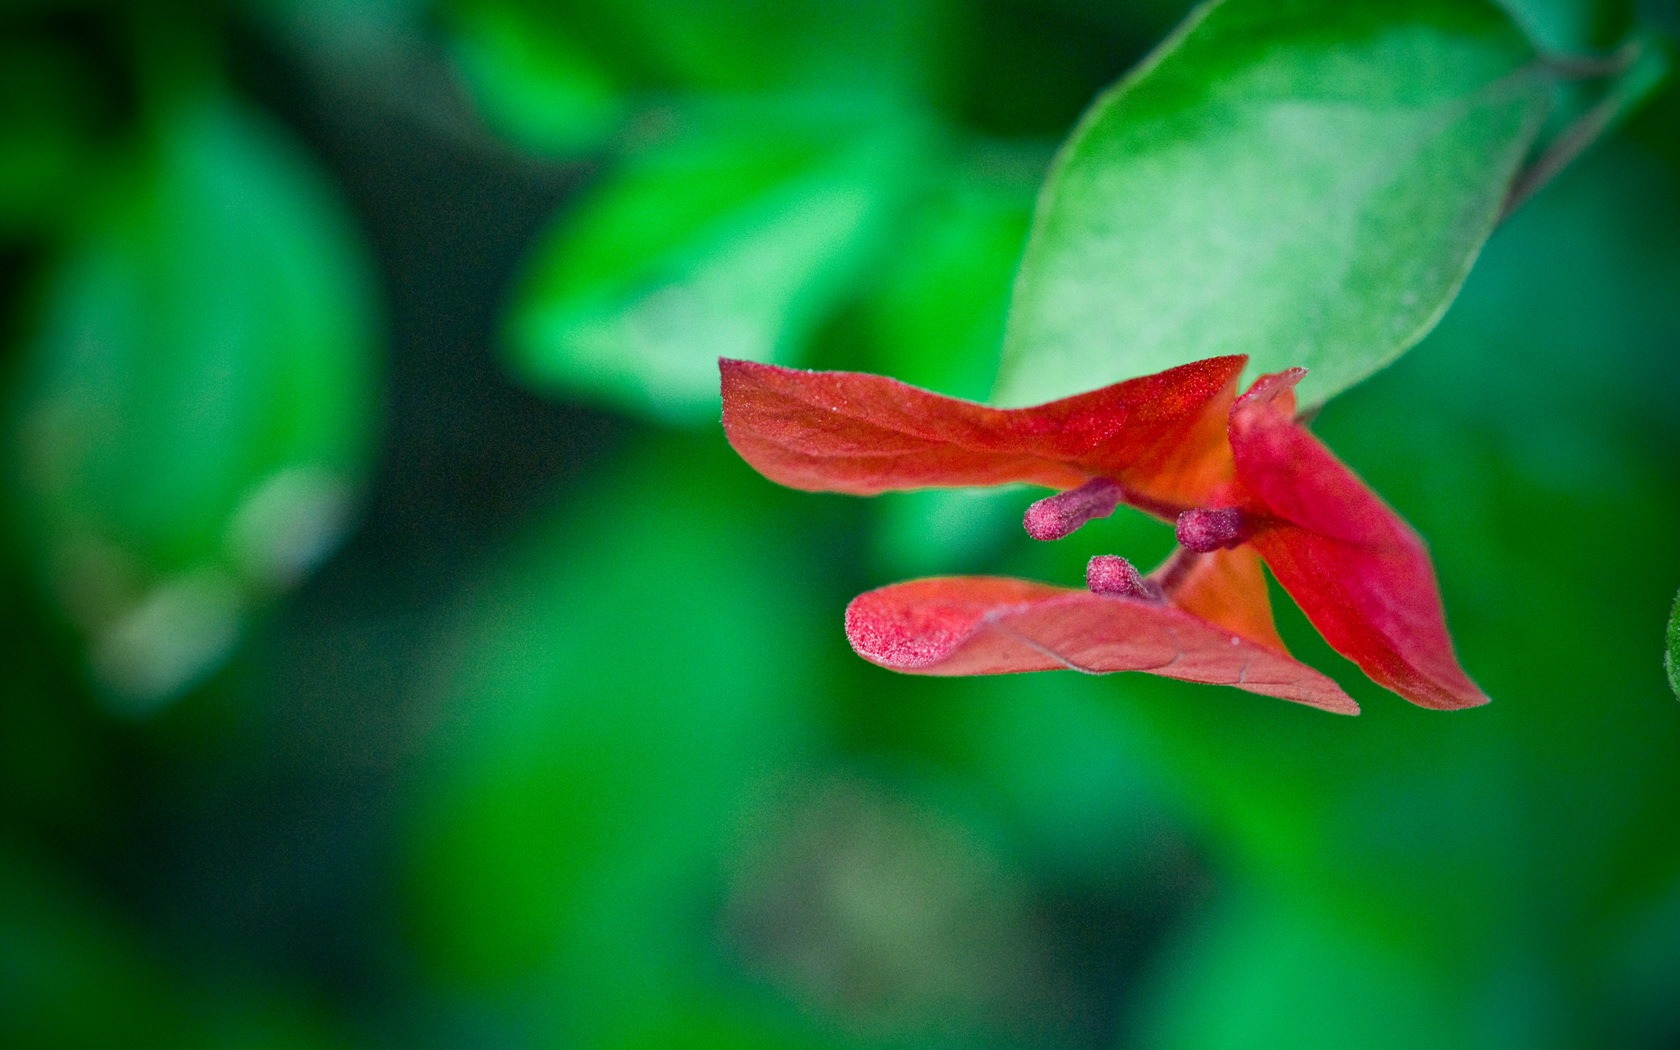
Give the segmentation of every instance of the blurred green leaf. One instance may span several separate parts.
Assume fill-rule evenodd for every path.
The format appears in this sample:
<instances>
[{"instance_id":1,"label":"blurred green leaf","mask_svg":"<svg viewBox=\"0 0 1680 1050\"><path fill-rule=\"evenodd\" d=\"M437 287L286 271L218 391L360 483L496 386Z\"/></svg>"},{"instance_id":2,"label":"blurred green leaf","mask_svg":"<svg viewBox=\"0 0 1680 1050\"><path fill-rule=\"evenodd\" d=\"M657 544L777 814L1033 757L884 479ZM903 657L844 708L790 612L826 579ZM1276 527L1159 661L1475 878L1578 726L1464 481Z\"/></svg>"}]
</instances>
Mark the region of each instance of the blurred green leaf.
<instances>
[{"instance_id":1,"label":"blurred green leaf","mask_svg":"<svg viewBox=\"0 0 1680 1050\"><path fill-rule=\"evenodd\" d=\"M711 91L819 90L866 96L901 95L920 89L923 79L939 68L936 56L949 3L944 0L859 0L839 4L824 0L597 0L597 5L623 24L634 20L629 35L680 85Z\"/></svg>"},{"instance_id":2,"label":"blurred green leaf","mask_svg":"<svg viewBox=\"0 0 1680 1050\"><path fill-rule=\"evenodd\" d=\"M1512 175L1545 113L1548 92L1529 43L1499 10L1483 0L1404 0L1372 5L1313 0L1227 0L1202 7L1141 69L1095 103L1060 156L1047 184L1016 290L998 392L1011 405L1040 401L1217 354L1248 353L1257 372L1309 366L1301 391L1307 404L1319 403L1389 363L1430 329L1452 298L1497 217Z\"/></svg>"},{"instance_id":3,"label":"blurred green leaf","mask_svg":"<svg viewBox=\"0 0 1680 1050\"><path fill-rule=\"evenodd\" d=\"M571 151L601 144L633 104L642 105L690 92L715 94L812 93L854 99L904 99L923 95L939 72L949 4L946 0L863 0L839 4L820 0L591 0L558 5L537 0L459 0L449 5L460 65L492 122L526 145L549 151Z\"/></svg>"},{"instance_id":4,"label":"blurred green leaf","mask_svg":"<svg viewBox=\"0 0 1680 1050\"><path fill-rule=\"evenodd\" d=\"M1629 912L1618 924L1622 940L1614 971L1605 979L1606 997L1622 1023L1618 1026L1624 1034L1622 1044L1657 1047L1673 1045L1680 1034L1680 1002L1674 1001L1672 979L1674 959L1680 958L1680 872L1675 876L1665 890L1648 907Z\"/></svg>"},{"instance_id":5,"label":"blurred green leaf","mask_svg":"<svg viewBox=\"0 0 1680 1050\"><path fill-rule=\"evenodd\" d=\"M919 137L913 124L882 110L773 104L713 107L695 115L675 134L635 156L550 231L537 251L510 321L510 341L519 371L537 386L601 398L664 419L696 422L716 417L718 356L794 363L811 331L853 287L865 266L886 247L894 215L916 173Z\"/></svg>"},{"instance_id":6,"label":"blurred green leaf","mask_svg":"<svg viewBox=\"0 0 1680 1050\"><path fill-rule=\"evenodd\" d=\"M599 1045L650 1025L713 983L716 926L707 908L721 890L729 854L785 772L805 761L823 694L824 649L840 652L838 634L816 621L798 545L774 531L757 500L766 492L713 436L702 442L670 438L645 450L567 512L534 528L505 559L492 586L472 596L471 614L447 664L447 721L415 814L410 912L428 968L445 983L470 992L539 997L548 1045Z\"/></svg>"},{"instance_id":7,"label":"blurred green leaf","mask_svg":"<svg viewBox=\"0 0 1680 1050\"><path fill-rule=\"evenodd\" d=\"M1056 879L1072 879L1120 897L1139 892L1139 883L1159 869L1186 864L1186 847L1167 809L1155 776L1158 764L1129 720L1107 699L1067 691L1054 675L1002 676L964 684L950 704L933 707L937 737L952 752L947 760L976 778L1034 856L1038 869ZM906 703L936 704L940 698L921 683Z\"/></svg>"},{"instance_id":8,"label":"blurred green leaf","mask_svg":"<svg viewBox=\"0 0 1680 1050\"><path fill-rule=\"evenodd\" d=\"M780 785L772 812L757 819L731 885L723 923L742 966L858 1046L971 1049L1022 1045L1020 1035L1031 1032L1030 1044L1048 1050L1067 1045L1045 1009L1046 957L1043 933L1015 871L1001 861L986 821L961 800L907 770L890 776L872 762L871 773L849 772Z\"/></svg>"},{"instance_id":9,"label":"blurred green leaf","mask_svg":"<svg viewBox=\"0 0 1680 1050\"><path fill-rule=\"evenodd\" d=\"M1048 157L1037 150L980 144L950 164L949 174L917 208L894 245L869 308L877 350L874 370L928 389L975 400L985 398L996 375L1010 293L1031 220L1032 208Z\"/></svg>"},{"instance_id":10,"label":"blurred green leaf","mask_svg":"<svg viewBox=\"0 0 1680 1050\"><path fill-rule=\"evenodd\" d=\"M1680 594L1677 594L1667 631L1667 647L1664 658L1665 666L1672 689L1680 698Z\"/></svg>"},{"instance_id":11,"label":"blurred green leaf","mask_svg":"<svg viewBox=\"0 0 1680 1050\"><path fill-rule=\"evenodd\" d=\"M206 95L158 114L155 133L132 167L110 172L109 192L93 206L45 283L7 409L7 469L39 569L55 599L88 636L94 670L115 695L140 708L169 698L213 668L232 645L253 599L294 581L337 544L368 461L374 402L374 338L370 282L346 216L316 171L277 130L228 100Z\"/></svg>"},{"instance_id":12,"label":"blurred green leaf","mask_svg":"<svg viewBox=\"0 0 1680 1050\"><path fill-rule=\"evenodd\" d=\"M544 26L541 32L532 32L526 12L520 5L493 2L460 4L452 39L455 60L490 124L534 152L567 157L604 145L623 123L629 110L621 90L608 72L559 26Z\"/></svg>"},{"instance_id":13,"label":"blurred green leaf","mask_svg":"<svg viewBox=\"0 0 1680 1050\"><path fill-rule=\"evenodd\" d=\"M843 1037L822 1034L810 1025L759 1004L735 1002L696 994L685 1001L650 1012L624 1032L608 1036L593 1044L605 1050L840 1050L850 1044Z\"/></svg>"},{"instance_id":14,"label":"blurred green leaf","mask_svg":"<svg viewBox=\"0 0 1680 1050\"><path fill-rule=\"evenodd\" d=\"M989 488L936 489L886 493L876 498L878 512L873 521L872 554L878 577L884 580L916 576L976 572L994 563L1012 542L1024 535L1022 521L1025 507L1032 498L1024 487L1006 486Z\"/></svg>"},{"instance_id":15,"label":"blurred green leaf","mask_svg":"<svg viewBox=\"0 0 1680 1050\"><path fill-rule=\"evenodd\" d=\"M64 1048L123 1044L130 1035L183 1030L186 1026L184 1003L168 994L167 983L127 941L125 930L107 917L89 913L54 874L31 862L9 842L0 850L0 1035L9 1045Z\"/></svg>"},{"instance_id":16,"label":"blurred green leaf","mask_svg":"<svg viewBox=\"0 0 1680 1050\"><path fill-rule=\"evenodd\" d=\"M1258 1047L1287 1047L1293 1050L1338 1050L1354 1046L1376 1050L1412 1050L1416 1048L1482 1050L1509 1044L1478 1030L1461 1002L1410 959L1390 954L1365 942L1356 926L1325 921L1323 916L1266 900L1252 893L1221 904L1198 922L1167 952L1166 969L1136 1038L1123 1045L1165 1050L1247 1050Z\"/></svg>"},{"instance_id":17,"label":"blurred green leaf","mask_svg":"<svg viewBox=\"0 0 1680 1050\"><path fill-rule=\"evenodd\" d=\"M984 400L996 375L1010 293L1047 155L1033 149L1009 149L987 142L952 163L949 174L914 211L888 258L867 306L867 329L874 350L868 368L914 385L973 400ZM992 488L902 492L882 495L874 533L879 562L888 577L973 570L998 554L1009 538L1019 534L1023 497L1018 490Z\"/></svg>"},{"instance_id":18,"label":"blurred green leaf","mask_svg":"<svg viewBox=\"0 0 1680 1050\"><path fill-rule=\"evenodd\" d=\"M1522 26L1542 49L1558 53L1586 53L1610 47L1620 42L1632 27L1637 3L1633 0L1500 0L1510 10L1514 19Z\"/></svg>"}]
</instances>

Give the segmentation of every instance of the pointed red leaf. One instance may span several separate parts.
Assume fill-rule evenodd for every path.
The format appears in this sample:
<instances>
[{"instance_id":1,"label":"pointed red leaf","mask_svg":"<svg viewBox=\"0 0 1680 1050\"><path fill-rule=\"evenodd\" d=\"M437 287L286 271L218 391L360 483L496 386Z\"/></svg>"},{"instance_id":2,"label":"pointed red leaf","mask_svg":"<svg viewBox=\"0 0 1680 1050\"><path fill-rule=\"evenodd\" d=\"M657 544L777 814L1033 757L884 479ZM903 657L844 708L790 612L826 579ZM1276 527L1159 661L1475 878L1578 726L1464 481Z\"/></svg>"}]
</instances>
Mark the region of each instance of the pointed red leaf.
<instances>
[{"instance_id":1,"label":"pointed red leaf","mask_svg":"<svg viewBox=\"0 0 1680 1050\"><path fill-rule=\"evenodd\" d=\"M1032 408L998 409L912 387L885 377L860 373L807 371L722 359L723 423L731 444L744 459L771 480L795 488L865 495L921 487L982 486L1021 482L1068 490L1096 477L1113 479L1139 500L1194 503L1231 474L1223 426L1245 358L1227 357L1205 360Z\"/></svg>"},{"instance_id":2,"label":"pointed red leaf","mask_svg":"<svg viewBox=\"0 0 1680 1050\"><path fill-rule=\"evenodd\" d=\"M1360 666L1373 680L1420 706L1449 710L1486 703L1488 698L1462 671L1454 654L1431 561L1423 542L1406 523L1294 418L1293 386L1301 370L1263 377L1233 408L1229 431L1244 511L1260 521L1249 540L1280 583L1333 648Z\"/></svg>"},{"instance_id":3,"label":"pointed red leaf","mask_svg":"<svg viewBox=\"0 0 1680 1050\"><path fill-rule=\"evenodd\" d=\"M1357 714L1357 706L1333 681L1275 649L1254 642L1163 602L1102 595L997 577L949 577L911 581L864 593L847 606L846 630L853 647L864 658L893 670L930 675L979 675L1068 668L1093 673L1140 670L1181 680L1232 686L1341 713Z\"/></svg>"}]
</instances>

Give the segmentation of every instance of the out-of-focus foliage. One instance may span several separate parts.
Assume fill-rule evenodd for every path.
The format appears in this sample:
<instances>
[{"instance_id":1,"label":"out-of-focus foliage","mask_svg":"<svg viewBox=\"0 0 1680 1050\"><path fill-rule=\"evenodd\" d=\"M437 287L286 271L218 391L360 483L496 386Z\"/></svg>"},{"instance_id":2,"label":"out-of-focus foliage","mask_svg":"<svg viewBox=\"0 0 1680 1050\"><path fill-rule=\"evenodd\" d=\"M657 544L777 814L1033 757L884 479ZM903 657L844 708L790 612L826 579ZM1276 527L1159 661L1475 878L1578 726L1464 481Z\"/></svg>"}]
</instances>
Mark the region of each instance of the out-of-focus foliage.
<instances>
[{"instance_id":1,"label":"out-of-focus foliage","mask_svg":"<svg viewBox=\"0 0 1680 1050\"><path fill-rule=\"evenodd\" d=\"M635 111L686 96L786 94L800 96L888 99L926 96L942 69L931 63L952 5L946 0L864 0L841 4L815 0L682 0L660 3L649 0L593 0L560 6L535 0L456 0L448 5L461 69L490 119L512 137L539 150L565 153L605 145Z\"/></svg>"},{"instance_id":2,"label":"out-of-focus foliage","mask_svg":"<svg viewBox=\"0 0 1680 1050\"><path fill-rule=\"evenodd\" d=\"M1375 1050L1403 1050L1423 1046L1460 1050L1497 1045L1480 1037L1473 1019L1454 1007L1449 990L1393 956L1371 946L1356 929L1323 919L1318 913L1248 891L1226 901L1190 929L1169 950L1170 966L1158 990L1159 1004L1143 1024L1138 1042L1145 1046L1196 1048L1294 1047L1317 1050L1346 1046L1350 1037Z\"/></svg>"},{"instance_id":3,"label":"out-of-focus foliage","mask_svg":"<svg viewBox=\"0 0 1680 1050\"><path fill-rule=\"evenodd\" d=\"M355 1045L312 1004L234 973L198 974L184 964L184 952L146 943L118 918L80 892L75 877L44 864L11 841L0 843L0 990L0 1038L6 1045L42 1050L113 1046L218 1050L335 1050Z\"/></svg>"},{"instance_id":4,"label":"out-of-focus foliage","mask_svg":"<svg viewBox=\"0 0 1680 1050\"><path fill-rule=\"evenodd\" d=\"M1637 0L1500 0L1515 19L1542 49L1562 54L1584 54L1614 46L1623 41L1636 21Z\"/></svg>"},{"instance_id":5,"label":"out-of-focus foliage","mask_svg":"<svg viewBox=\"0 0 1680 1050\"><path fill-rule=\"evenodd\" d=\"M42 283L7 416L9 474L45 585L87 636L94 673L125 703L143 708L172 697L219 663L235 640L254 600L297 579L333 547L343 532L367 461L370 421L378 406L372 381L372 323L364 265L331 196L280 135L230 99L205 94L155 112L145 137L82 208Z\"/></svg>"},{"instance_id":6,"label":"out-of-focus foliage","mask_svg":"<svg viewBox=\"0 0 1680 1050\"><path fill-rule=\"evenodd\" d=\"M879 356L872 369L916 385L975 400L985 400L995 379L1008 298L1046 159L1036 149L983 145L952 163L953 169L905 227L896 232L869 315L869 333Z\"/></svg>"},{"instance_id":7,"label":"out-of-focus foliage","mask_svg":"<svg viewBox=\"0 0 1680 1050\"><path fill-rule=\"evenodd\" d=\"M560 214L533 256L505 336L519 372L546 392L592 397L667 421L703 422L717 412L714 367L718 355L794 364L832 355L855 367L886 364L929 373L981 396L993 380L994 335L1024 238L1014 211L1037 184L1047 152L1041 106L1079 72L1067 54L1039 68L1033 46L1096 52L1112 28L1084 40L1054 29L1070 15L978 0L889 3L610 4L555 7L504 0L463 0L452 8L459 66L488 120L521 142L548 151L604 150L606 176L576 208ZM994 83L993 52L1013 56L1022 73L1007 90ZM1024 33L989 41L988 30L1018 18ZM854 301L874 323L848 323ZM843 341L820 338L834 324L850 333ZM938 302L938 325L915 314Z\"/></svg>"},{"instance_id":8,"label":"out-of-focus foliage","mask_svg":"<svg viewBox=\"0 0 1680 1050\"><path fill-rule=\"evenodd\" d=\"M889 245L889 223L911 186L918 135L911 121L891 110L818 103L725 104L673 117L680 125L646 150L629 156L615 178L561 220L542 247L511 322L522 371L543 385L595 395L654 414L699 421L716 416L718 356L771 360L791 357L856 281L863 265Z\"/></svg>"},{"instance_id":9,"label":"out-of-focus foliage","mask_svg":"<svg viewBox=\"0 0 1680 1050\"><path fill-rule=\"evenodd\" d=\"M808 552L778 542L788 496L767 506L751 475L714 442L667 438L645 448L585 502L536 527L498 569L499 579L467 606L472 620L447 658L444 704L414 823L410 919L435 985L463 1009L488 1010L531 1046L896 1046L907 1035L928 1046L1014 1045L1004 1038L1043 1008L1042 948L1016 879L1000 867L995 850L923 798L888 795L863 768L836 755L841 650L807 596L819 587ZM984 764L1006 751L982 732L967 748ZM640 488L654 473L670 477L653 503ZM1056 716L1036 732L1055 734L1065 720ZM1101 853L1102 845L1086 840L1073 853Z\"/></svg>"},{"instance_id":10,"label":"out-of-focus foliage","mask_svg":"<svg viewBox=\"0 0 1680 1050\"><path fill-rule=\"evenodd\" d=\"M1072 584L1091 554L1164 555L1171 530L1126 513L1051 545L1021 535L1026 490L843 499L779 492L731 456L708 414L717 353L873 370L970 398L992 388L1017 266L1048 159L1081 110L1184 14L1177 0L933 0L904 4L254 0L224 8L39 0L0 12L0 460L0 1044L22 1046L984 1048L1672 1045L1680 1035L1672 978L1680 967L1680 717L1651 649L1679 572L1679 286L1680 97L1671 80L1493 234L1458 303L1407 358L1326 407L1316 426L1430 541L1462 660L1495 702L1451 717L1410 709L1337 661L1279 596L1296 653L1344 678L1367 712L1350 721L1222 690L1062 674L933 681L889 675L847 652L839 618L851 594L910 574L1000 572ZM1547 51L1595 52L1677 29L1660 4L1520 0L1512 16ZM1289 158L1378 156L1299 134L1229 169L1273 173L1229 190L1273 200ZM1543 146L1613 89L1596 77L1558 92ZM1486 8L1410 1L1326 13L1323 36L1373 12ZM1132 369L1135 342L1115 337L1078 386ZM1135 298L1173 254L1161 249L1104 289ZM1360 49L1319 43L1312 54L1350 78ZM370 485L372 424L389 401L392 426ZM366 498L364 526L317 566ZM1172 200L1203 201L1207 184L1183 178ZM389 373L374 356L389 312Z\"/></svg>"},{"instance_id":11,"label":"out-of-focus foliage","mask_svg":"<svg viewBox=\"0 0 1680 1050\"><path fill-rule=\"evenodd\" d=\"M534 530L501 571L505 578L472 602L451 663L436 764L419 806L413 922L439 979L453 985L543 988L554 1045L602 1045L640 1023L664 1024L647 1014L650 1003L679 1004L702 968L692 954L706 939L704 894L723 873L730 847L808 749L813 720L828 701L821 683L822 632L800 591L812 586L799 553L781 546L740 472L716 449L697 449L662 445L627 463L583 502ZM727 593L732 609L722 616L710 604ZM669 469L656 494L642 487Z\"/></svg>"}]
</instances>

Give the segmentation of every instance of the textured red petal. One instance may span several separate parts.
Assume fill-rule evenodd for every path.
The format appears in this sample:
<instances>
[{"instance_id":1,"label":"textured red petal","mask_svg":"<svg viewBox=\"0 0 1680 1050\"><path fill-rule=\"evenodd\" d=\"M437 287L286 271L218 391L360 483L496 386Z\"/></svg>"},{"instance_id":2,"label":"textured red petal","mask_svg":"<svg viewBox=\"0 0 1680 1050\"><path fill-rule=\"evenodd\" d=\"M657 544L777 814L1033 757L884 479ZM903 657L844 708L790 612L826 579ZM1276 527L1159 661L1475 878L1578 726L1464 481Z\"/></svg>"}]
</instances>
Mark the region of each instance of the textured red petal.
<instances>
[{"instance_id":1,"label":"textured red petal","mask_svg":"<svg viewBox=\"0 0 1680 1050\"><path fill-rule=\"evenodd\" d=\"M1480 705L1488 699L1461 669L1454 654L1431 561L1419 536L1293 417L1294 399L1290 389L1299 373L1264 377L1233 407L1229 434L1245 511L1266 520L1248 541L1329 644L1361 667L1375 681L1420 706L1445 710Z\"/></svg>"},{"instance_id":2,"label":"textured red petal","mask_svg":"<svg viewBox=\"0 0 1680 1050\"><path fill-rule=\"evenodd\" d=\"M998 409L929 392L879 375L808 371L727 359L721 360L724 428L732 445L745 460L771 480L795 488L862 495L922 487L985 486L1019 481L1067 490L1095 477L1112 478L1137 499L1192 504L1231 475L1223 426L1245 358L1225 357L1205 360L1032 408Z\"/></svg>"},{"instance_id":3,"label":"textured red petal","mask_svg":"<svg viewBox=\"0 0 1680 1050\"><path fill-rule=\"evenodd\" d=\"M1069 668L1090 673L1141 671L1193 682L1228 685L1341 713L1357 714L1357 706L1333 681L1274 648L1256 643L1163 602L1108 596L997 577L951 577L910 581L861 594L846 609L846 632L855 650L867 660L895 670L928 675L980 675Z\"/></svg>"},{"instance_id":4,"label":"textured red petal","mask_svg":"<svg viewBox=\"0 0 1680 1050\"><path fill-rule=\"evenodd\" d=\"M1245 546L1203 554L1181 550L1156 575L1173 604L1184 611L1228 630L1258 644L1283 652L1288 652L1276 630L1259 554Z\"/></svg>"}]
</instances>

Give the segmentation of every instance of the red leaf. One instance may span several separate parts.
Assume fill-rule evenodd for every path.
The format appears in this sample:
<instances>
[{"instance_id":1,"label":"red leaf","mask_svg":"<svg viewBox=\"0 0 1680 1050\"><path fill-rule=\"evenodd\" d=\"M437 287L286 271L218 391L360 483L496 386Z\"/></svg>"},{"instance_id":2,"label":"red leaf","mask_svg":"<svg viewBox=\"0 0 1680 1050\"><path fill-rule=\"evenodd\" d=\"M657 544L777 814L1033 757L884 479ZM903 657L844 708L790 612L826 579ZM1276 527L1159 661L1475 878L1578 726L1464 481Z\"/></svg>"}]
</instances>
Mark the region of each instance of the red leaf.
<instances>
[{"instance_id":1,"label":"red leaf","mask_svg":"<svg viewBox=\"0 0 1680 1050\"><path fill-rule=\"evenodd\" d=\"M982 486L1021 482L1068 490L1096 477L1112 478L1140 500L1192 504L1231 476L1223 426L1245 358L1227 357L1205 360L1032 408L998 409L929 392L879 375L807 371L722 359L723 423L731 444L745 460L771 480L794 488L865 495L921 487Z\"/></svg>"},{"instance_id":2,"label":"red leaf","mask_svg":"<svg viewBox=\"0 0 1680 1050\"><path fill-rule=\"evenodd\" d=\"M1333 681L1272 647L1256 643L1164 602L1109 596L998 577L948 577L911 581L868 592L853 600L846 612L846 632L855 650L866 659L893 670L930 675L977 675L1071 668L1092 674L1138 670L1187 681L1227 685L1340 713L1357 714L1357 706Z\"/></svg>"},{"instance_id":3,"label":"red leaf","mask_svg":"<svg viewBox=\"0 0 1680 1050\"><path fill-rule=\"evenodd\" d=\"M1244 510L1261 522L1248 541L1331 646L1361 667L1370 678L1422 707L1452 709L1484 704L1488 698L1461 670L1453 650L1433 569L1424 543L1406 523L1294 418L1293 386L1301 370L1263 377L1235 406L1230 417L1230 438Z\"/></svg>"}]
</instances>

